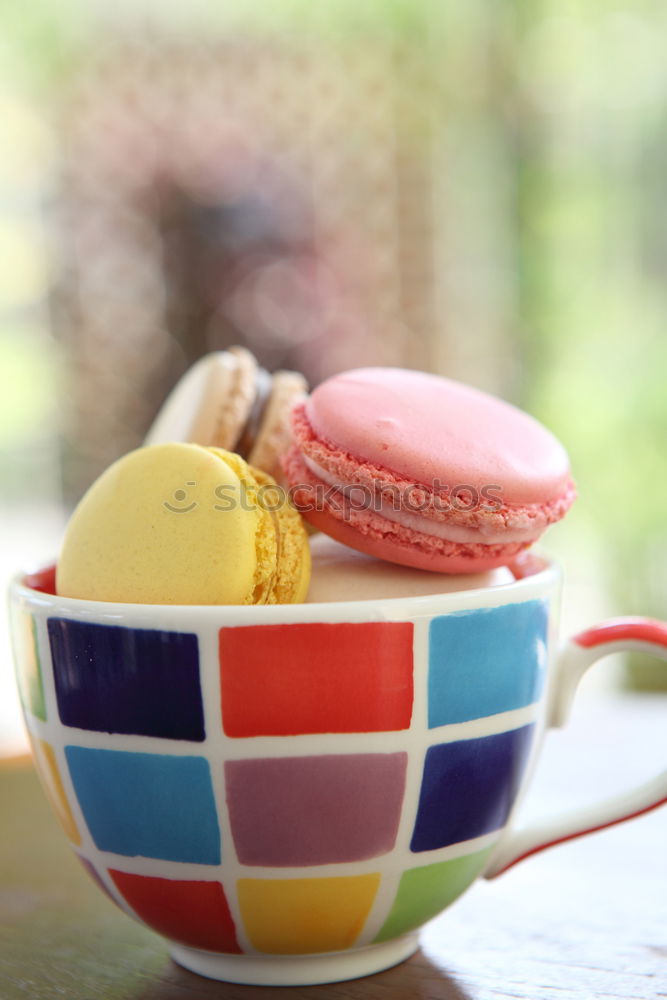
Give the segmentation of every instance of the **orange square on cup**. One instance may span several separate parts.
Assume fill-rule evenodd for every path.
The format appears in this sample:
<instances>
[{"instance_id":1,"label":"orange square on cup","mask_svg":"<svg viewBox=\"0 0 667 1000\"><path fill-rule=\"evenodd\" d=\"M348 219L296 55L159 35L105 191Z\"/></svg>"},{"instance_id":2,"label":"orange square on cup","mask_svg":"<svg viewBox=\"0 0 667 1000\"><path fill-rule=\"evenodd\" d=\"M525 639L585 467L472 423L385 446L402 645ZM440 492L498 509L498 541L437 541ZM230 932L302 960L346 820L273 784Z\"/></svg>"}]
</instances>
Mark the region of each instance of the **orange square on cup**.
<instances>
[{"instance_id":1,"label":"orange square on cup","mask_svg":"<svg viewBox=\"0 0 667 1000\"><path fill-rule=\"evenodd\" d=\"M227 735L240 738L268 735L394 731L406 729L410 724L413 700L413 624L409 622L362 622L358 623L305 623L221 628L219 634L219 649L223 727Z\"/></svg>"}]
</instances>

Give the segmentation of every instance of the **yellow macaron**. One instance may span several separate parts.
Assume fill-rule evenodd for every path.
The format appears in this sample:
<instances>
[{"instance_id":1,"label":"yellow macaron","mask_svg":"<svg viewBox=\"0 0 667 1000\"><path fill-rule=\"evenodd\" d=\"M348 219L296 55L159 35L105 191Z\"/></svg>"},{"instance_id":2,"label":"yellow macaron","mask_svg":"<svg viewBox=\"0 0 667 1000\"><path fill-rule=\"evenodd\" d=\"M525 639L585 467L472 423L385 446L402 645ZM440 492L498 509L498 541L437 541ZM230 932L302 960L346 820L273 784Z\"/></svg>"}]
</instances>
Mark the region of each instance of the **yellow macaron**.
<instances>
[{"instance_id":1,"label":"yellow macaron","mask_svg":"<svg viewBox=\"0 0 667 1000\"><path fill-rule=\"evenodd\" d=\"M57 593L65 597L126 603L174 604L232 604L297 603L304 601L310 577L310 550L301 517L271 477L253 468L236 454L194 444L170 443L140 448L124 456L105 471L83 497L70 519L58 564L56 581Z\"/></svg>"}]
</instances>

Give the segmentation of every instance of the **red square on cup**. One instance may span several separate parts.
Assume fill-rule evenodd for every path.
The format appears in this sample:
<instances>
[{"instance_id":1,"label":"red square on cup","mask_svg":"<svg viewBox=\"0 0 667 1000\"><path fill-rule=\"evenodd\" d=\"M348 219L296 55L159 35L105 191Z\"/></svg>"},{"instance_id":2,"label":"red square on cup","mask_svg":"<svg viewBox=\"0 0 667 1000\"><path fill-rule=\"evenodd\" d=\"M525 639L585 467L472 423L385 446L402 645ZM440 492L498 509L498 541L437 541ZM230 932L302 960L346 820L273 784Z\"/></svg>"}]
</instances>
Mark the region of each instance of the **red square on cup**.
<instances>
[{"instance_id":1,"label":"red square on cup","mask_svg":"<svg viewBox=\"0 0 667 1000\"><path fill-rule=\"evenodd\" d=\"M406 729L410 724L413 700L413 624L408 622L365 622L361 623L312 623L221 628L219 636L223 727L227 735L240 738L256 736L391 731Z\"/></svg>"},{"instance_id":2,"label":"red square on cup","mask_svg":"<svg viewBox=\"0 0 667 1000\"><path fill-rule=\"evenodd\" d=\"M133 874L110 869L109 874L124 898L147 925L165 937L199 949L232 953L240 953L233 921L222 886L219 882L207 881L181 880Z\"/></svg>"}]
</instances>

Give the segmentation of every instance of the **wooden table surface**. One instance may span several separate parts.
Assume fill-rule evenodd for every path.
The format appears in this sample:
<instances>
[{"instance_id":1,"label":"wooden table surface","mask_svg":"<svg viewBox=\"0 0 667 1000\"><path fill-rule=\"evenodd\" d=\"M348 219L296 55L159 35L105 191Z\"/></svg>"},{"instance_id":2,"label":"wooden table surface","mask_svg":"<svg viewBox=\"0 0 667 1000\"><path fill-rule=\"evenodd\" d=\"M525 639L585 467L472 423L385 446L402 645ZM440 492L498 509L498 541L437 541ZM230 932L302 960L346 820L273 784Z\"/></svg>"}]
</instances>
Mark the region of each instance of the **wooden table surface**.
<instances>
[{"instance_id":1,"label":"wooden table surface","mask_svg":"<svg viewBox=\"0 0 667 1000\"><path fill-rule=\"evenodd\" d=\"M323 986L282 989L282 994L302 1000L393 1000L412 997L427 1000L548 1000L667 997L667 807L633 821L537 855L492 882L481 882L423 931L421 951L398 967L360 980ZM277 989L224 984L203 979L173 964L161 939L130 919L107 900L76 862L51 814L27 760L0 764L0 1000L201 1000L214 997L232 1000L257 1000L281 995ZM667 696L630 696L603 700L578 709L569 731L550 736L527 805L532 813L580 802L654 773L666 759Z\"/></svg>"}]
</instances>

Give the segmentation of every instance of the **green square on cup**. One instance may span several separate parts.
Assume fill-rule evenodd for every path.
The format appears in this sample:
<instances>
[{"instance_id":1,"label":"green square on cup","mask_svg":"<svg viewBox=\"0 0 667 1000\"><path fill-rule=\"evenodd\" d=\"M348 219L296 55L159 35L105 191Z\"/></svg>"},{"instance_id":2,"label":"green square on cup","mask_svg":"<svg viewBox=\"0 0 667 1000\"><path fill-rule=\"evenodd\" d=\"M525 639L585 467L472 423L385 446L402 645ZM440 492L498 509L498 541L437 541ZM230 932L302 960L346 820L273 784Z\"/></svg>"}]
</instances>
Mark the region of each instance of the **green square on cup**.
<instances>
[{"instance_id":1,"label":"green square on cup","mask_svg":"<svg viewBox=\"0 0 667 1000\"><path fill-rule=\"evenodd\" d=\"M434 917L458 897L483 870L492 848L488 848L456 858L407 870L402 875L393 905L379 933L374 940L378 942L391 939L420 926Z\"/></svg>"},{"instance_id":2,"label":"green square on cup","mask_svg":"<svg viewBox=\"0 0 667 1000\"><path fill-rule=\"evenodd\" d=\"M42 721L46 721L47 717L35 618L25 611L21 609L13 611L12 631L17 681L20 698L24 709Z\"/></svg>"}]
</instances>

